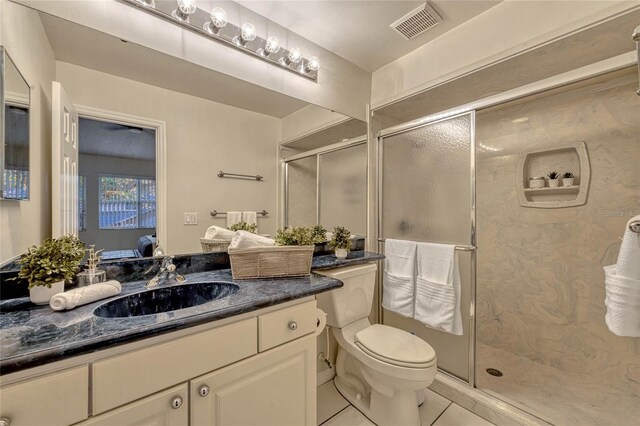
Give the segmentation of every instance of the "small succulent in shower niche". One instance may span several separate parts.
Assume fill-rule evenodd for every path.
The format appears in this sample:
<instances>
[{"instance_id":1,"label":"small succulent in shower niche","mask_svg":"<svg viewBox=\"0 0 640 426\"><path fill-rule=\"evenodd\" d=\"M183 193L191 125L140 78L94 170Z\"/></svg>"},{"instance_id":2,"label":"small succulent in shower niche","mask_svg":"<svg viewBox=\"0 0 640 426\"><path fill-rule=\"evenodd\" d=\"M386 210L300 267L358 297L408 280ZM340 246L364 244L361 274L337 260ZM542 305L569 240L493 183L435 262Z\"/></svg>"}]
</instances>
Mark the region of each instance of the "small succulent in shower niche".
<instances>
[{"instance_id":1,"label":"small succulent in shower niche","mask_svg":"<svg viewBox=\"0 0 640 426\"><path fill-rule=\"evenodd\" d=\"M564 174L563 172L562 178L563 186L565 187L569 187L574 185L574 177L573 173L569 172L565 172Z\"/></svg>"},{"instance_id":2,"label":"small succulent in shower niche","mask_svg":"<svg viewBox=\"0 0 640 426\"><path fill-rule=\"evenodd\" d=\"M568 179L576 177L573 175L574 174L570 172L567 172L563 173L562 178L564 179Z\"/></svg>"},{"instance_id":3,"label":"small succulent in shower niche","mask_svg":"<svg viewBox=\"0 0 640 426\"><path fill-rule=\"evenodd\" d=\"M560 175L559 173L555 171L552 171L547 174L549 175L547 175L550 180L554 180L559 179Z\"/></svg>"},{"instance_id":4,"label":"small succulent in shower niche","mask_svg":"<svg viewBox=\"0 0 640 426\"><path fill-rule=\"evenodd\" d=\"M312 234L313 242L316 244L322 243L328 240L326 235L327 231L322 225L317 225L312 228Z\"/></svg>"},{"instance_id":5,"label":"small succulent in shower niche","mask_svg":"<svg viewBox=\"0 0 640 426\"><path fill-rule=\"evenodd\" d=\"M243 221L237 223L230 226L228 230L235 231L241 231L239 230L246 231L252 233L256 233L257 231L257 225L255 224L249 224Z\"/></svg>"},{"instance_id":6,"label":"small succulent in shower niche","mask_svg":"<svg viewBox=\"0 0 640 426\"><path fill-rule=\"evenodd\" d=\"M309 227L288 227L283 230L279 229L276 234L275 239L275 244L278 246L285 246L290 245L297 246L314 245L313 229Z\"/></svg>"}]
</instances>

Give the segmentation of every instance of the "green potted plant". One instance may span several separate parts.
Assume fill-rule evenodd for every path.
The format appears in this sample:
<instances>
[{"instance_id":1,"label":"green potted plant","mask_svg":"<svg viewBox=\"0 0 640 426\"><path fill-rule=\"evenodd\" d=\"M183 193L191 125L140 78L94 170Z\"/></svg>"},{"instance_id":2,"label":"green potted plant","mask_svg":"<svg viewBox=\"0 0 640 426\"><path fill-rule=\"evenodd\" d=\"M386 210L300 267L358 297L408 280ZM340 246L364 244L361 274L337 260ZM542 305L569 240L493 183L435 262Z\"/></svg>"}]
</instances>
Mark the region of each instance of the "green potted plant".
<instances>
[{"instance_id":1,"label":"green potted plant","mask_svg":"<svg viewBox=\"0 0 640 426\"><path fill-rule=\"evenodd\" d=\"M326 230L322 225L317 225L312 228L312 236L314 244L321 244L326 242L327 241Z\"/></svg>"},{"instance_id":2,"label":"green potted plant","mask_svg":"<svg viewBox=\"0 0 640 426\"><path fill-rule=\"evenodd\" d=\"M562 182L564 187L569 187L574 185L574 175L570 172L564 172L562 176Z\"/></svg>"},{"instance_id":3,"label":"green potted plant","mask_svg":"<svg viewBox=\"0 0 640 426\"><path fill-rule=\"evenodd\" d=\"M344 227L335 227L333 235L328 244L335 252L335 254L338 259L342 259L346 258L348 253L351 246L351 232Z\"/></svg>"},{"instance_id":4,"label":"green potted plant","mask_svg":"<svg viewBox=\"0 0 640 426\"><path fill-rule=\"evenodd\" d=\"M72 281L85 254L85 245L76 236L65 236L55 239L47 239L39 246L31 246L26 254L19 261L21 268L17 278L26 279L29 284L30 298L33 303L41 305L48 304L51 298L56 294L64 291L64 284Z\"/></svg>"},{"instance_id":5,"label":"green potted plant","mask_svg":"<svg viewBox=\"0 0 640 426\"><path fill-rule=\"evenodd\" d=\"M559 181L560 175L557 171L552 171L547 175L548 177L549 188L555 188L559 186Z\"/></svg>"},{"instance_id":6,"label":"green potted plant","mask_svg":"<svg viewBox=\"0 0 640 426\"><path fill-rule=\"evenodd\" d=\"M314 244L314 233L312 228L306 227L290 227L278 230L276 234L275 241L275 246L308 246Z\"/></svg>"},{"instance_id":7,"label":"green potted plant","mask_svg":"<svg viewBox=\"0 0 640 426\"><path fill-rule=\"evenodd\" d=\"M229 230L234 231L240 231L240 230L249 232L255 234L257 231L257 225L255 224L249 224L243 221L241 221L229 227Z\"/></svg>"}]
</instances>

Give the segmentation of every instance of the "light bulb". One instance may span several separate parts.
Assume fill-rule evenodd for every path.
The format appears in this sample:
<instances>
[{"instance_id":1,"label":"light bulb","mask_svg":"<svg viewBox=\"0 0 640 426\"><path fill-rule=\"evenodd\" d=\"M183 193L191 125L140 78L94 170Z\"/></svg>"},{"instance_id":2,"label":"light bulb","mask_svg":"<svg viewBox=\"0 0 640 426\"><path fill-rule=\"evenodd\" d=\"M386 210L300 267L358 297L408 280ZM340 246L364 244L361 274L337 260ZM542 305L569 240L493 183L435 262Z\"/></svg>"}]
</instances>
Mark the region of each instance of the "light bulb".
<instances>
[{"instance_id":1,"label":"light bulb","mask_svg":"<svg viewBox=\"0 0 640 426\"><path fill-rule=\"evenodd\" d=\"M219 29L224 27L228 24L227 18L227 14L225 10L219 7L216 7L211 10L211 22L215 28Z\"/></svg>"},{"instance_id":2,"label":"light bulb","mask_svg":"<svg viewBox=\"0 0 640 426\"><path fill-rule=\"evenodd\" d=\"M313 56L308 59L308 60L305 68L309 71L316 71L319 69L319 65L320 65L318 57L314 56Z\"/></svg>"},{"instance_id":3,"label":"light bulb","mask_svg":"<svg viewBox=\"0 0 640 426\"><path fill-rule=\"evenodd\" d=\"M242 25L241 30L241 37L245 42L252 41L256 38L256 29L254 25L250 23L246 23Z\"/></svg>"},{"instance_id":4,"label":"light bulb","mask_svg":"<svg viewBox=\"0 0 640 426\"><path fill-rule=\"evenodd\" d=\"M177 10L173 11L172 16L186 22L190 21L189 20L189 16L194 13L197 9L196 7L195 0L177 0L178 8Z\"/></svg>"},{"instance_id":5,"label":"light bulb","mask_svg":"<svg viewBox=\"0 0 640 426\"><path fill-rule=\"evenodd\" d=\"M267 38L265 45L265 51L269 53L277 53L280 49L279 41L277 37L273 36Z\"/></svg>"},{"instance_id":6,"label":"light bulb","mask_svg":"<svg viewBox=\"0 0 640 426\"><path fill-rule=\"evenodd\" d=\"M292 48L289 52L287 56L288 61L295 64L301 61L302 57L302 53L300 49L298 48Z\"/></svg>"}]
</instances>

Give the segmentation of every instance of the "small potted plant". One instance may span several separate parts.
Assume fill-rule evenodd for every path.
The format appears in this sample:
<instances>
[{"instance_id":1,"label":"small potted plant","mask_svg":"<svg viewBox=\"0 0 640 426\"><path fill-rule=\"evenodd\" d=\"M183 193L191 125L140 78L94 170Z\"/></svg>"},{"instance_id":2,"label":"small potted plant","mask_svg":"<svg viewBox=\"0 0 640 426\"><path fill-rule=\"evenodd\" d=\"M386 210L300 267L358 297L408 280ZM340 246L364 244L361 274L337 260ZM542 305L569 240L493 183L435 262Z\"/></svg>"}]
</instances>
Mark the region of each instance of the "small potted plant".
<instances>
[{"instance_id":1,"label":"small potted plant","mask_svg":"<svg viewBox=\"0 0 640 426\"><path fill-rule=\"evenodd\" d=\"M344 227L335 227L334 232L331 239L328 244L335 252L336 257L339 259L345 259L348 253L351 246L351 232Z\"/></svg>"},{"instance_id":2,"label":"small potted plant","mask_svg":"<svg viewBox=\"0 0 640 426\"><path fill-rule=\"evenodd\" d=\"M241 221L229 227L229 230L234 231L240 231L240 230L249 232L255 234L257 231L257 225L255 224L249 224L243 221Z\"/></svg>"},{"instance_id":3,"label":"small potted plant","mask_svg":"<svg viewBox=\"0 0 640 426\"><path fill-rule=\"evenodd\" d=\"M564 187L569 187L574 185L574 175L570 172L565 172L562 176L562 182Z\"/></svg>"},{"instance_id":4,"label":"small potted plant","mask_svg":"<svg viewBox=\"0 0 640 426\"><path fill-rule=\"evenodd\" d=\"M76 236L64 236L56 239L47 239L39 246L31 246L19 261L21 268L17 278L26 279L29 284L30 298L33 303L41 305L48 304L50 300L55 294L63 292L65 283L71 283L85 254L85 245Z\"/></svg>"},{"instance_id":5,"label":"small potted plant","mask_svg":"<svg viewBox=\"0 0 640 426\"><path fill-rule=\"evenodd\" d=\"M547 175L548 177L548 183L550 188L555 188L559 187L559 180L560 176L558 172L554 171L552 171Z\"/></svg>"}]
</instances>

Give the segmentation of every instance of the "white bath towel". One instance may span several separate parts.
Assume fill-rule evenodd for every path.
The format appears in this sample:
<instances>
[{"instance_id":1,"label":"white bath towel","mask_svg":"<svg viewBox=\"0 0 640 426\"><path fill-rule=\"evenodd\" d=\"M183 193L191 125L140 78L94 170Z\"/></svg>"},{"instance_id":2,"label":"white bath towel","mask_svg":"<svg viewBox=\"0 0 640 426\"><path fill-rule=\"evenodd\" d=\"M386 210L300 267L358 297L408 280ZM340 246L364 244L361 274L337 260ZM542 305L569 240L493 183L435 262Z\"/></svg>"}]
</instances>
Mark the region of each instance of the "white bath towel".
<instances>
[{"instance_id":1,"label":"white bath towel","mask_svg":"<svg viewBox=\"0 0 640 426\"><path fill-rule=\"evenodd\" d=\"M230 249L243 248L257 247L264 246L271 246L275 245L275 240L268 238L255 234L245 231L237 231L231 242L229 246Z\"/></svg>"},{"instance_id":2,"label":"white bath towel","mask_svg":"<svg viewBox=\"0 0 640 426\"><path fill-rule=\"evenodd\" d=\"M227 218L226 227L229 228L233 225L238 223L242 221L242 212L236 211L228 211L226 217Z\"/></svg>"},{"instance_id":3,"label":"white bath towel","mask_svg":"<svg viewBox=\"0 0 640 426\"><path fill-rule=\"evenodd\" d=\"M616 274L616 265L611 265L604 268L606 293L605 304L607 309L605 317L605 321L611 332L619 336L640 337L640 280L631 279Z\"/></svg>"},{"instance_id":4,"label":"white bath towel","mask_svg":"<svg viewBox=\"0 0 640 426\"><path fill-rule=\"evenodd\" d=\"M417 243L417 268L416 291L414 314L414 318L429 327L457 335L463 335L462 319L460 305L460 278L455 249L455 245L450 245L430 243Z\"/></svg>"},{"instance_id":5,"label":"white bath towel","mask_svg":"<svg viewBox=\"0 0 640 426\"><path fill-rule=\"evenodd\" d=\"M387 239L385 243L385 265L383 279L383 299L382 306L389 311L397 313L405 317L412 318L414 313L414 302L416 255L417 242Z\"/></svg>"},{"instance_id":6,"label":"white bath towel","mask_svg":"<svg viewBox=\"0 0 640 426\"><path fill-rule=\"evenodd\" d=\"M630 219L626 225L622 243L619 252L616 265L616 275L635 280L640 280L640 233L633 232L628 228L631 222L640 220L640 214Z\"/></svg>"},{"instance_id":7,"label":"white bath towel","mask_svg":"<svg viewBox=\"0 0 640 426\"><path fill-rule=\"evenodd\" d=\"M90 285L54 295L50 301L50 308L55 311L67 310L96 301L117 295L121 292L121 286L118 281L113 280L102 283L99 283Z\"/></svg>"},{"instance_id":8,"label":"white bath towel","mask_svg":"<svg viewBox=\"0 0 640 426\"><path fill-rule=\"evenodd\" d=\"M235 232L228 229L216 226L212 226L207 229L204 239L216 239L231 240L235 236Z\"/></svg>"},{"instance_id":9,"label":"white bath towel","mask_svg":"<svg viewBox=\"0 0 640 426\"><path fill-rule=\"evenodd\" d=\"M254 211L243 211L242 214L242 220L246 223L250 225L253 224L258 225L257 218L257 213Z\"/></svg>"}]
</instances>

